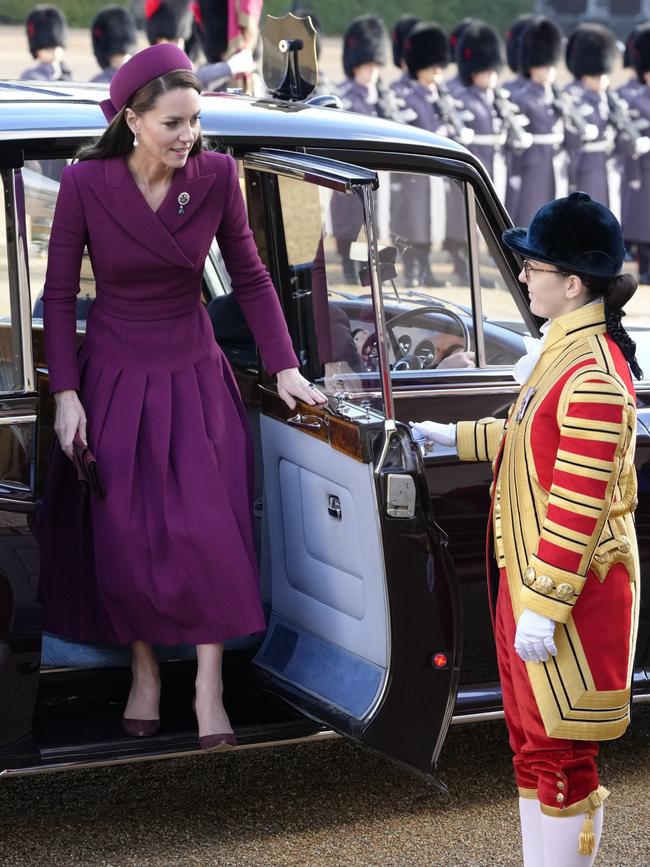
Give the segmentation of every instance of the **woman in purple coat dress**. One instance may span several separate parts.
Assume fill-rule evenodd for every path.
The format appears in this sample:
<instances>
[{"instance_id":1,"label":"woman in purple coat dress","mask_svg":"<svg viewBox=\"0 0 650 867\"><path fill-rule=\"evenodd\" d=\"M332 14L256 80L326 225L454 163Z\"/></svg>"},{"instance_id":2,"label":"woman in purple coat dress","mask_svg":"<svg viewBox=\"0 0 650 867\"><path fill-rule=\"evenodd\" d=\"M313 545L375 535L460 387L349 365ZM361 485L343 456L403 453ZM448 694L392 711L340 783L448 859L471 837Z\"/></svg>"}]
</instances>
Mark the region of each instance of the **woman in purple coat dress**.
<instances>
[{"instance_id":1,"label":"woman in purple coat dress","mask_svg":"<svg viewBox=\"0 0 650 867\"><path fill-rule=\"evenodd\" d=\"M235 162L230 156L201 150L199 84L184 51L167 43L139 52L116 73L102 108L111 123L99 142L81 151L78 162L64 171L51 234L44 298L45 337L51 389L56 403L55 429L59 442L48 479L40 525L43 602L47 630L79 640L130 644L133 651L133 681L122 723L129 735L153 735L159 724L160 679L152 644L197 644L196 708L201 748L212 749L234 744L234 735L222 702L221 663L224 640L266 628L259 598L251 515L251 449L245 414L231 370L217 345L201 297L201 280L206 257L215 233L239 302L258 343L268 372L277 374L278 392L291 407L296 397L311 404L325 400L301 375L274 288L257 252L247 220ZM95 454L106 492L104 498L82 498L69 460L77 431ZM75 305L84 246L89 250L98 292L88 318L85 338L77 357Z\"/></svg>"}]
</instances>

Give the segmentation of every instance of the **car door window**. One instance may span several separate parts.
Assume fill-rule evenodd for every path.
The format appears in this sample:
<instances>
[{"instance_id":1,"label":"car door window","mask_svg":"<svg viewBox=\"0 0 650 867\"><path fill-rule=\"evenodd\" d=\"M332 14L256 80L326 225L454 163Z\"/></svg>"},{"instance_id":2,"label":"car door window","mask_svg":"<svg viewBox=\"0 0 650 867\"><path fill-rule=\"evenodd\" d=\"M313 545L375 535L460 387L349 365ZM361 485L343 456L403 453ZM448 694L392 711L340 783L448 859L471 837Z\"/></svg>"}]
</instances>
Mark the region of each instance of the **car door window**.
<instances>
[{"instance_id":1,"label":"car door window","mask_svg":"<svg viewBox=\"0 0 650 867\"><path fill-rule=\"evenodd\" d=\"M338 192L288 177L278 177L278 184L291 286L292 311L299 343L298 352L305 374L332 393L345 393L347 397L359 402L372 398L373 407L380 410L378 348L368 262L368 247L362 201L353 193Z\"/></svg>"},{"instance_id":2,"label":"car door window","mask_svg":"<svg viewBox=\"0 0 650 867\"><path fill-rule=\"evenodd\" d=\"M478 367L513 365L525 351L522 335L526 330L524 319L511 294L506 263L487 221L475 202L472 188L459 179L425 172L380 172L380 187L374 195L384 275L383 294L388 329L389 355L394 380L400 381L448 375L450 371L469 371ZM468 220L468 198L471 194L476 217Z\"/></svg>"}]
</instances>

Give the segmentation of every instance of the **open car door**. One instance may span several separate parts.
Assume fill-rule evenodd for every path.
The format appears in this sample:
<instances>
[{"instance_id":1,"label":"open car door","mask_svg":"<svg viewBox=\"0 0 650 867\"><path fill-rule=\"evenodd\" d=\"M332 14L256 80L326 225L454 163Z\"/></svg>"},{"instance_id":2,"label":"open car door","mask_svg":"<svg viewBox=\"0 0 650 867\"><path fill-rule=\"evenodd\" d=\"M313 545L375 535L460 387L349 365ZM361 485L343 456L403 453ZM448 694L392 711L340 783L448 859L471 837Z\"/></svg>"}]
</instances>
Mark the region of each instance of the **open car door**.
<instances>
[{"instance_id":1,"label":"open car door","mask_svg":"<svg viewBox=\"0 0 650 867\"><path fill-rule=\"evenodd\" d=\"M369 747L429 781L438 783L434 768L453 712L460 669L460 612L459 593L444 534L435 523L419 450L406 427L394 421L380 281L391 278L391 249L377 250L373 191L379 186L376 172L328 159L290 152L262 151L245 157L250 213L263 215L275 250L267 251L283 291L285 309L304 374L329 394L328 404L319 408L300 404L291 412L272 388L263 388L261 426L264 473L264 524L262 550L262 587L270 608L269 630L254 661L266 686L308 716ZM351 322L335 301L352 293L364 301L359 321Z\"/></svg>"}]
</instances>

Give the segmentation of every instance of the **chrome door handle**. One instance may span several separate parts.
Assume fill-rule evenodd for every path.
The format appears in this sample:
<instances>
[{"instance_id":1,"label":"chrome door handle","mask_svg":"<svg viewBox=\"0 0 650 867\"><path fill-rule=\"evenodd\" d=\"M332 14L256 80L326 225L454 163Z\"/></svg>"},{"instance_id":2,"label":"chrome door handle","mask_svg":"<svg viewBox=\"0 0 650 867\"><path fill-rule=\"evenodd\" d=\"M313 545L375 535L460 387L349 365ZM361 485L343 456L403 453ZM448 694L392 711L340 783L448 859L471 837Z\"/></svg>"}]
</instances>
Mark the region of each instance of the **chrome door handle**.
<instances>
[{"instance_id":1,"label":"chrome door handle","mask_svg":"<svg viewBox=\"0 0 650 867\"><path fill-rule=\"evenodd\" d=\"M302 415L300 413L287 419L288 423L294 426L312 430L320 430L328 425L328 421L327 417L321 417L314 415Z\"/></svg>"}]
</instances>

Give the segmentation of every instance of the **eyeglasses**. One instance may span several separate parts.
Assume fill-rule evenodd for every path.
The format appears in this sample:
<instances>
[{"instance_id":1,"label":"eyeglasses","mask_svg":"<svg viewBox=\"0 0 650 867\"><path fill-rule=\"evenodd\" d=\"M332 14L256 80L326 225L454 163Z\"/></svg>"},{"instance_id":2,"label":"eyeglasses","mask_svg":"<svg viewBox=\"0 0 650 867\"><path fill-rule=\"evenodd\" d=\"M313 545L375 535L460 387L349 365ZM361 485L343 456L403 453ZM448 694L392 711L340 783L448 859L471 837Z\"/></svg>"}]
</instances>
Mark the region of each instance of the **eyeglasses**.
<instances>
[{"instance_id":1,"label":"eyeglasses","mask_svg":"<svg viewBox=\"0 0 650 867\"><path fill-rule=\"evenodd\" d=\"M528 259L524 259L522 263L526 278L526 281L529 282L531 273L536 272L557 274L564 276L568 276L568 272L555 269L550 269L533 267Z\"/></svg>"}]
</instances>

